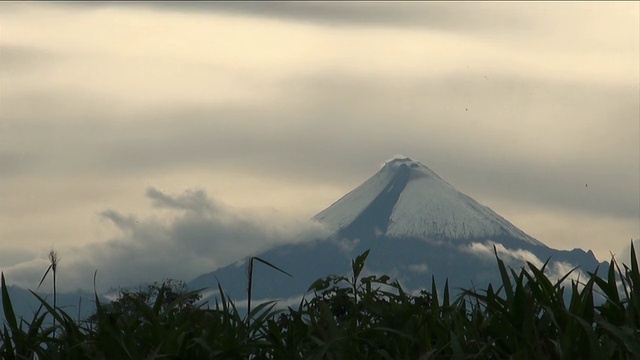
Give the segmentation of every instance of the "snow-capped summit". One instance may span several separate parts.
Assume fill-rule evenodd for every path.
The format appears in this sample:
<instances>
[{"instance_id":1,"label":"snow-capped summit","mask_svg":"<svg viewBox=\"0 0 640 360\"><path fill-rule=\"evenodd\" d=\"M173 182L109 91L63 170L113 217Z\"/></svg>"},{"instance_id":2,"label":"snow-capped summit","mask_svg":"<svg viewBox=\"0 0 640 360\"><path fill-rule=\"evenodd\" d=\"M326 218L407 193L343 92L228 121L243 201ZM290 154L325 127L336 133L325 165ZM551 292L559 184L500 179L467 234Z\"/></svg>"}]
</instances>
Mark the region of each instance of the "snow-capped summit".
<instances>
[{"instance_id":1,"label":"snow-capped summit","mask_svg":"<svg viewBox=\"0 0 640 360\"><path fill-rule=\"evenodd\" d=\"M494 237L507 236L520 240L531 245L545 245L520 230L498 214L457 190L426 166L409 158L398 158L387 162L380 171L325 210L313 218L332 230L346 236L357 235L377 236L382 235L393 238L448 239L453 241L487 239Z\"/></svg>"}]
</instances>

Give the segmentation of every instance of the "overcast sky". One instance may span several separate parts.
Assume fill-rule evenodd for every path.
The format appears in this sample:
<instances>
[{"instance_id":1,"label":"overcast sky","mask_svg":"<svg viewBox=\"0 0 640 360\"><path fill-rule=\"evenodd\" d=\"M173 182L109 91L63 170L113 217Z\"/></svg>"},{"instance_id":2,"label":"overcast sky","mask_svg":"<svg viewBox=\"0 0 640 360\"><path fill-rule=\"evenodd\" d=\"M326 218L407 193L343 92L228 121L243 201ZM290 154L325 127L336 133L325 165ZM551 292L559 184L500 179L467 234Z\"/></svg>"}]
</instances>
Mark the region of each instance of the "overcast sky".
<instances>
[{"instance_id":1,"label":"overcast sky","mask_svg":"<svg viewBox=\"0 0 640 360\"><path fill-rule=\"evenodd\" d=\"M401 153L425 164L458 189L493 209L523 230L551 247L592 249L602 261L640 236L640 3L517 3L513 2L445 3L324 2L314 3L0 3L0 268L15 285L34 286L47 268L46 254L53 247L61 253L60 280L64 289L90 286L95 268L102 284L160 280L164 277L191 278L282 241L296 241L319 229L307 220L378 171L384 161Z\"/></svg>"}]
</instances>

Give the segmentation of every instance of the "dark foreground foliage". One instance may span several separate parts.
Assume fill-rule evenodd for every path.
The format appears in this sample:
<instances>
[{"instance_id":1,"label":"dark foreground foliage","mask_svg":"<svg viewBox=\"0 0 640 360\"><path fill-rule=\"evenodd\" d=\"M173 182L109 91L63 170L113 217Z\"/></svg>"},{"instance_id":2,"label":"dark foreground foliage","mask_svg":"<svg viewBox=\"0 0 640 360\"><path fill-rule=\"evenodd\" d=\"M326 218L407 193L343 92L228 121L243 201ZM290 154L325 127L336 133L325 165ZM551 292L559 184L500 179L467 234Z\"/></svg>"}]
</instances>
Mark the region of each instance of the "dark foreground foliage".
<instances>
[{"instance_id":1,"label":"dark foreground foliage","mask_svg":"<svg viewBox=\"0 0 640 360\"><path fill-rule=\"evenodd\" d=\"M31 319L16 319L3 275L1 288L5 323L0 334L0 359L326 359L640 359L640 274L633 247L630 266L621 268L613 259L604 278L594 274L582 284L571 282L570 288L564 288L562 279L553 282L545 274L544 269L530 264L518 272L507 268L501 260L497 260L502 279L500 287L466 291L457 299L450 299L447 283L440 296L433 281L432 289L416 295L406 293L397 282L386 276L361 276L368 251L353 260L351 277L330 276L311 285L307 298L295 308L276 310L273 302L259 305L247 315L242 315L220 288L221 300L207 307L197 305L198 292L186 292L183 287L167 282L134 292L123 292L115 303L101 304L96 295L96 313L86 321L75 321L62 310L50 305L36 294L42 305ZM604 298L594 303L594 296Z\"/></svg>"}]
</instances>

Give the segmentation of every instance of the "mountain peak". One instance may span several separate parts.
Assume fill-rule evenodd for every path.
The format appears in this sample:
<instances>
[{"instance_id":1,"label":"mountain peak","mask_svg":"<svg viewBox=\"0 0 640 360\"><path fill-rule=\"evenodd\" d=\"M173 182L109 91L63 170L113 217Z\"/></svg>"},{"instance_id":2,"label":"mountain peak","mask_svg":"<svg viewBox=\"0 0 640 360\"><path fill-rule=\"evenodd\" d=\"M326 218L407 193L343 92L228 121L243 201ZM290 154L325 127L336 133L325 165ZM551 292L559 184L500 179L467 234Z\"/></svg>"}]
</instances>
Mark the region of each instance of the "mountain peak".
<instances>
[{"instance_id":1,"label":"mountain peak","mask_svg":"<svg viewBox=\"0 0 640 360\"><path fill-rule=\"evenodd\" d=\"M388 160L385 164L385 165L404 164L402 163L411 164L416 164L423 165L416 161L415 161L408 157L402 156L397 156L399 157L395 157L390 160Z\"/></svg>"},{"instance_id":2,"label":"mountain peak","mask_svg":"<svg viewBox=\"0 0 640 360\"><path fill-rule=\"evenodd\" d=\"M430 171L426 166L421 163L417 161L415 161L408 157L396 157L386 162L384 166L385 167L396 169L402 166L403 165L410 167L408 168L417 169L426 169Z\"/></svg>"},{"instance_id":3,"label":"mountain peak","mask_svg":"<svg viewBox=\"0 0 640 360\"><path fill-rule=\"evenodd\" d=\"M386 162L383 168L387 168L392 171L397 171L404 166L408 167L413 178L420 177L421 175L425 176L434 177L438 179L442 180L437 174L426 166L419 162L415 161L408 157L400 157L392 159Z\"/></svg>"},{"instance_id":4,"label":"mountain peak","mask_svg":"<svg viewBox=\"0 0 640 360\"><path fill-rule=\"evenodd\" d=\"M381 170L355 189L313 218L318 221L340 236L347 237L369 238L382 235L392 238L416 238L428 240L446 240L453 241L489 239L506 236L531 245L544 245L520 230L495 212L454 188L426 166L407 157L391 159L383 166Z\"/></svg>"}]
</instances>

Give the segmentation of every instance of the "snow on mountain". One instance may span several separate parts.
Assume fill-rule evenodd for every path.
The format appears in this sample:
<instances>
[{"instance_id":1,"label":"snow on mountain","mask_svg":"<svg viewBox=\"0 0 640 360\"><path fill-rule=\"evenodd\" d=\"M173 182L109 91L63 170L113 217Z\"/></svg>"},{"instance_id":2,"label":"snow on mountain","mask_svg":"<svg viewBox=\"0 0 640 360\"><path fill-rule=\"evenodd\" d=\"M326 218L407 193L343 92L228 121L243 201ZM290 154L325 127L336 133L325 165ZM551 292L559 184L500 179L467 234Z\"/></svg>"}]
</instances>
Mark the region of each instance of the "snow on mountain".
<instances>
[{"instance_id":1,"label":"snow on mountain","mask_svg":"<svg viewBox=\"0 0 640 360\"><path fill-rule=\"evenodd\" d=\"M358 222L376 227L375 232L396 238L448 239L453 240L488 238L499 236L508 236L519 239L531 245L546 246L520 230L498 214L457 190L424 165L409 158L402 158L388 161L379 172L325 210L313 217L333 231L349 231L349 227ZM378 218L374 220L370 215L375 213Z\"/></svg>"},{"instance_id":2,"label":"snow on mountain","mask_svg":"<svg viewBox=\"0 0 640 360\"><path fill-rule=\"evenodd\" d=\"M358 217L389 184L394 177L396 172L388 163L376 174L352 191L347 194L328 208L316 215L313 219L318 221L328 228L331 232L335 232L351 223Z\"/></svg>"}]
</instances>

